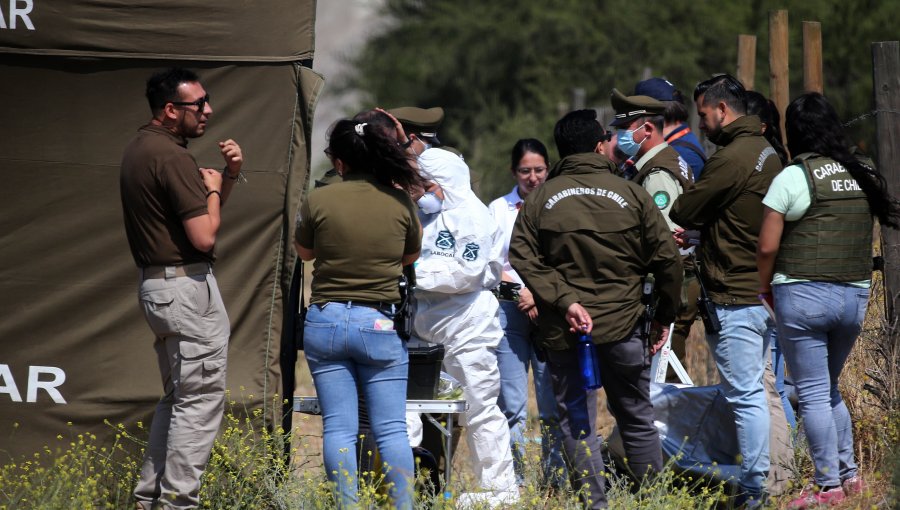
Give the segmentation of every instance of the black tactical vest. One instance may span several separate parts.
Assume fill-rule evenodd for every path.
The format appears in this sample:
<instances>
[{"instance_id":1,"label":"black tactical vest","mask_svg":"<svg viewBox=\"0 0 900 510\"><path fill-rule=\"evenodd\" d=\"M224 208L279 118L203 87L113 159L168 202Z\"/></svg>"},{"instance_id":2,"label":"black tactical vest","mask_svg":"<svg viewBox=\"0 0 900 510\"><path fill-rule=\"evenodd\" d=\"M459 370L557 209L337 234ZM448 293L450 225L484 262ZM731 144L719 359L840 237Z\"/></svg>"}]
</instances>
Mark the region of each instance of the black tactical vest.
<instances>
[{"instance_id":1,"label":"black tactical vest","mask_svg":"<svg viewBox=\"0 0 900 510\"><path fill-rule=\"evenodd\" d=\"M811 198L811 204L805 215L797 221L786 222L774 270L790 277L820 281L843 282L867 280L871 278L872 264L872 234L873 222L866 196L856 181L844 167L834 160L810 153L797 156L792 163L803 165Z\"/></svg>"}]
</instances>

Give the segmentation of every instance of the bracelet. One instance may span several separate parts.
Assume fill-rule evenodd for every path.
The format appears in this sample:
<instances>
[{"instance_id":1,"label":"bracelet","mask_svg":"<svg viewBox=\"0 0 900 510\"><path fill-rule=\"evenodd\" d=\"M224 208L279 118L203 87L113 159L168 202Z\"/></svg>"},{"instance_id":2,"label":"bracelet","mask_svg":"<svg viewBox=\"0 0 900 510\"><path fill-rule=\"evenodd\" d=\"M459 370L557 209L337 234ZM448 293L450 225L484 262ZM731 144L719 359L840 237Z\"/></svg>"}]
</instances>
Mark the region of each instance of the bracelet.
<instances>
[{"instance_id":1,"label":"bracelet","mask_svg":"<svg viewBox=\"0 0 900 510\"><path fill-rule=\"evenodd\" d=\"M218 190L210 190L206 195L207 200L212 194L217 194L219 198L219 199L221 203L222 196L220 191Z\"/></svg>"},{"instance_id":2,"label":"bracelet","mask_svg":"<svg viewBox=\"0 0 900 510\"><path fill-rule=\"evenodd\" d=\"M236 176L232 177L229 173L227 168L223 170L223 172L224 176L231 180L235 180L239 183L246 183L247 181L246 177L243 174L242 169Z\"/></svg>"}]
</instances>

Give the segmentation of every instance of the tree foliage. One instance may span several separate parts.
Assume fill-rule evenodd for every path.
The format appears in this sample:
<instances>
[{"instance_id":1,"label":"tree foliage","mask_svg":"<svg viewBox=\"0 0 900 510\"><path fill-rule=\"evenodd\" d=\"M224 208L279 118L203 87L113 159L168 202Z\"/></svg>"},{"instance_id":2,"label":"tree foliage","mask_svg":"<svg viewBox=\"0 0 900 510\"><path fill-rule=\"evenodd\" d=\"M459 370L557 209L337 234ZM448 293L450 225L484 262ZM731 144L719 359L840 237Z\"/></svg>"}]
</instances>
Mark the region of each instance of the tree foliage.
<instances>
[{"instance_id":1,"label":"tree foliage","mask_svg":"<svg viewBox=\"0 0 900 510\"><path fill-rule=\"evenodd\" d=\"M756 90L768 94L768 17L771 10L788 8L790 21L792 97L802 89L802 20L822 22L826 92L845 119L871 109L871 41L897 39L888 22L892 2L823 0L726 2L707 0L678 0L639 2L620 0L500 0L488 2L468 0L384 0L383 13L389 21L353 59L354 74L346 85L364 92L368 99L360 107L413 105L425 107L443 106L447 114L440 132L443 141L460 149L472 168L480 195L487 201L512 188L508 157L516 139L536 136L552 148L552 126L568 108L574 87L584 89L587 107L607 107L612 87L628 93L646 73L667 77L690 97L694 85L714 73L735 72L738 34L757 34Z\"/></svg>"}]
</instances>

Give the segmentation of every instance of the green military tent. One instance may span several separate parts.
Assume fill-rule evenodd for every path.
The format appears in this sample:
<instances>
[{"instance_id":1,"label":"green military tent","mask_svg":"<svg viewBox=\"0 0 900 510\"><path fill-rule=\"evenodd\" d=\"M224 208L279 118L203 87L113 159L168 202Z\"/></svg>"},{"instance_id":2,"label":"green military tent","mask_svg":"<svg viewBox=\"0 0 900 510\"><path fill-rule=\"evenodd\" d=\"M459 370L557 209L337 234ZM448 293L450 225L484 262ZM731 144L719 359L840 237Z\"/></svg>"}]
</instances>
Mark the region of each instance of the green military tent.
<instances>
[{"instance_id":1,"label":"green military tent","mask_svg":"<svg viewBox=\"0 0 900 510\"><path fill-rule=\"evenodd\" d=\"M222 168L216 141L233 138L244 148L246 183L236 188L223 212L223 225L217 246L216 273L232 324L228 377L232 398L277 419L282 407L273 398L284 391L279 359L294 258L290 244L294 217L308 180L311 121L323 79L311 70L314 48L315 0L273 0L266 2L211 2L199 0L147 0L129 3L116 0L3 0L0 5L0 208L0 450L12 455L27 454L52 444L56 435L87 431L106 435L104 420L127 425L149 420L162 389L152 345L154 339L137 306L137 275L124 234L118 183L122 147L151 116L143 94L146 79L153 71L176 64L199 73L215 109L204 137L192 141L189 147L201 166ZM288 383L292 384L292 370L285 370Z\"/></svg>"}]
</instances>

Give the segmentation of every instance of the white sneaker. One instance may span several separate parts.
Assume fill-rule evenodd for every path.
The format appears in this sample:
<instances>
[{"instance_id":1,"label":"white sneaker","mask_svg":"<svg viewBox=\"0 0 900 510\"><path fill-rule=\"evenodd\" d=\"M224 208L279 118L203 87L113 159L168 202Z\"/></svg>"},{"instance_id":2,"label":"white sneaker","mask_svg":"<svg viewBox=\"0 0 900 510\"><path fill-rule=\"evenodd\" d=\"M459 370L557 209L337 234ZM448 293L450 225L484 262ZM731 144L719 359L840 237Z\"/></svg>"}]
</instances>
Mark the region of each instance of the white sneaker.
<instances>
[{"instance_id":1,"label":"white sneaker","mask_svg":"<svg viewBox=\"0 0 900 510\"><path fill-rule=\"evenodd\" d=\"M518 503L520 498L520 494L518 490L514 488L512 490L495 493L493 499L497 505L512 505Z\"/></svg>"},{"instance_id":2,"label":"white sneaker","mask_svg":"<svg viewBox=\"0 0 900 510\"><path fill-rule=\"evenodd\" d=\"M520 498L519 492L514 490L495 492L461 493L457 499L457 509L491 509L496 508L502 505L511 505L517 503Z\"/></svg>"}]
</instances>

